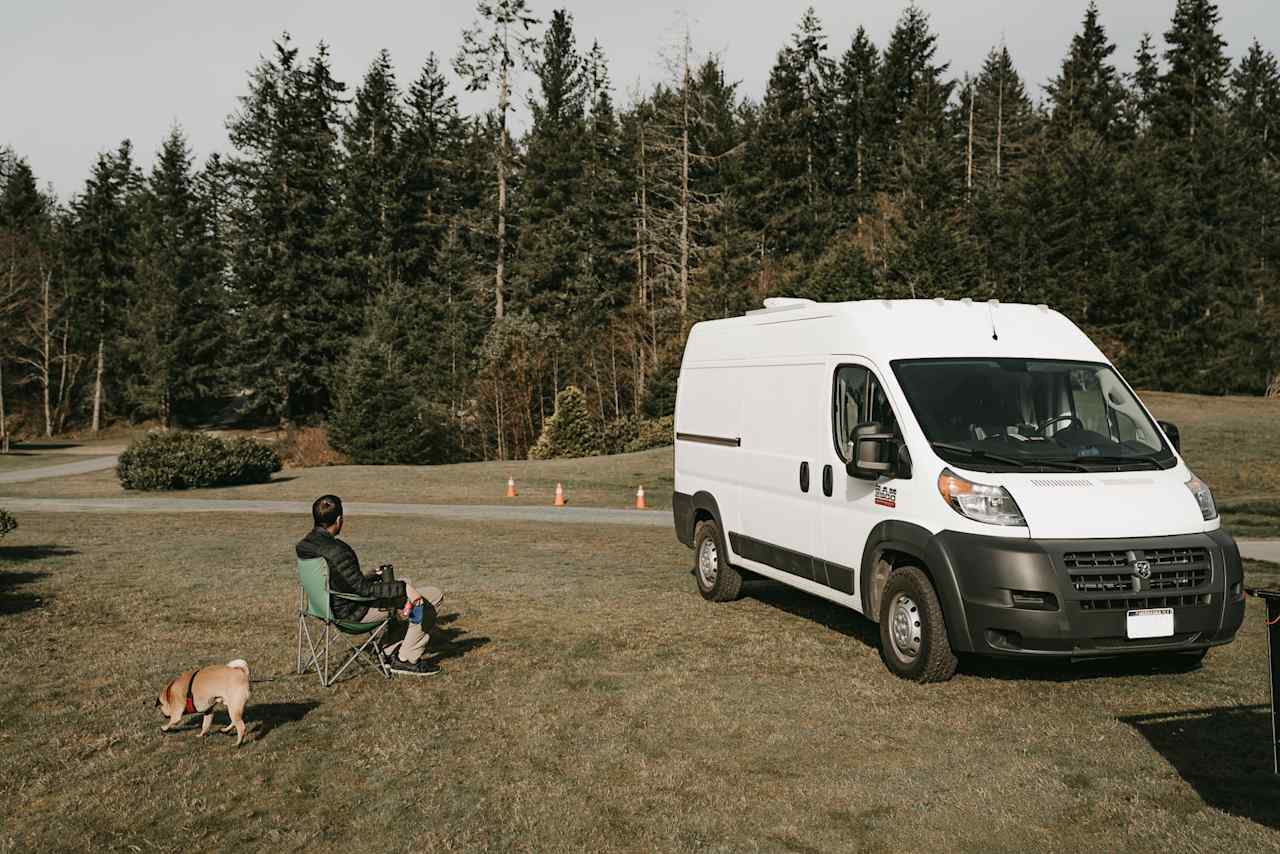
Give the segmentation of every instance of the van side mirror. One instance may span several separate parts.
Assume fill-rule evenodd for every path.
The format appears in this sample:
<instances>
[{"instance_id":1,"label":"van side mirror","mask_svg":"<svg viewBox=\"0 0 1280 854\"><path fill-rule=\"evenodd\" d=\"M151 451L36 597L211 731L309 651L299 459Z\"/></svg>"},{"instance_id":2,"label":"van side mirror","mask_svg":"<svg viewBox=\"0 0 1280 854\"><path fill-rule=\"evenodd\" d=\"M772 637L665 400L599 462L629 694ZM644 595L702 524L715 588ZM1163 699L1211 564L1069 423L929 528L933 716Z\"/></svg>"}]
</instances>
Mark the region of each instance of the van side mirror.
<instances>
[{"instance_id":1,"label":"van side mirror","mask_svg":"<svg viewBox=\"0 0 1280 854\"><path fill-rule=\"evenodd\" d=\"M880 422L868 422L855 426L849 445L850 460L846 465L846 472L851 477L873 481L883 476L910 478L911 474L910 455L894 434L884 432Z\"/></svg>"},{"instance_id":2,"label":"van side mirror","mask_svg":"<svg viewBox=\"0 0 1280 854\"><path fill-rule=\"evenodd\" d=\"M1167 436L1175 451L1180 452L1180 432L1178 427L1173 423L1166 421L1158 421L1157 423Z\"/></svg>"}]
</instances>

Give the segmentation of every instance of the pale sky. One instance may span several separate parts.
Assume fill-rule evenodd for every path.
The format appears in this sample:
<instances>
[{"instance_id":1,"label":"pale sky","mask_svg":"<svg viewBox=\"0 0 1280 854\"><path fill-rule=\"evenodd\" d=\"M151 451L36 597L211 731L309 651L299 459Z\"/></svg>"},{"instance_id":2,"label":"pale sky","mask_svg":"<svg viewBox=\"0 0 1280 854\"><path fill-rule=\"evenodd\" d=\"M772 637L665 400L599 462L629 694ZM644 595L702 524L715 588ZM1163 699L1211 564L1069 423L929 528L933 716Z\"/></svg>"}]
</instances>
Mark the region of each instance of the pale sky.
<instances>
[{"instance_id":1,"label":"pale sky","mask_svg":"<svg viewBox=\"0 0 1280 854\"><path fill-rule=\"evenodd\" d=\"M451 64L463 30L476 17L474 0L303 2L299 0L223 0L214 4L159 0L5 0L0 16L0 142L28 159L42 184L51 183L63 200L80 189L97 154L130 137L146 169L169 128L176 122L184 128L199 161L214 151L229 151L224 122L247 89L247 73L285 29L306 55L322 39L331 47L335 75L353 90L379 48L389 48L403 88L411 82L429 51ZM857 25L864 25L881 50L905 2L854 0L774 0L758 3L723 0L531 0L533 11L544 19L562 3L574 16L579 46L585 51L598 38L608 57L617 103L625 104L636 87L646 88L664 75L659 51L688 18L696 53L719 52L730 79L740 81L740 92L759 100L778 49L788 40L806 6L813 5L824 24L834 58L844 52ZM1004 39L1034 98L1055 72L1083 15L1088 0L920 0L940 38L939 55L955 77L977 69L988 50ZM1175 0L1100 0L1101 19L1117 48L1114 60L1120 71L1132 70L1132 55L1144 30L1158 37L1168 26ZM1272 0L1220 0L1221 30L1235 58L1255 36L1270 50L1280 51L1280 4ZM487 108L489 96L465 93L455 89L466 112ZM532 81L526 76L519 89L526 93Z\"/></svg>"}]
</instances>

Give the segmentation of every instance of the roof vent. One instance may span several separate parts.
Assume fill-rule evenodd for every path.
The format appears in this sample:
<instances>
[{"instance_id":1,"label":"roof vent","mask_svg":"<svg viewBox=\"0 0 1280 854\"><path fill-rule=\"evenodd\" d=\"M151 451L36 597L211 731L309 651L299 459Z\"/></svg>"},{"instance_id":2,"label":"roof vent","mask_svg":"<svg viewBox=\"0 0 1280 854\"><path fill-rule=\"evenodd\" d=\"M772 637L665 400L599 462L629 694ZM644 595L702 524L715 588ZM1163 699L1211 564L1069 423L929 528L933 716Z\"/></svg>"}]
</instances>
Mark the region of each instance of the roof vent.
<instances>
[{"instance_id":1,"label":"roof vent","mask_svg":"<svg viewBox=\"0 0 1280 854\"><path fill-rule=\"evenodd\" d=\"M816 305L813 300L804 298L770 297L763 300L764 308L748 311L747 315L753 315L786 311Z\"/></svg>"}]
</instances>

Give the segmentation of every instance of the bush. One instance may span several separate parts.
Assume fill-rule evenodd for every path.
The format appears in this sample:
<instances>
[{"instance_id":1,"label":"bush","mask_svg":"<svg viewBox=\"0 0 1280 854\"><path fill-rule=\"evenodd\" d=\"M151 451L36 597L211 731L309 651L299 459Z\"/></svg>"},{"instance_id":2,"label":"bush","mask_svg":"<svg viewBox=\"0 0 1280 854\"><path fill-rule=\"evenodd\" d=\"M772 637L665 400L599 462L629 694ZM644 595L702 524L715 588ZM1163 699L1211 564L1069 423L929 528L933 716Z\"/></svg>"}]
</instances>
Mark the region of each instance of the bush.
<instances>
[{"instance_id":1,"label":"bush","mask_svg":"<svg viewBox=\"0 0 1280 854\"><path fill-rule=\"evenodd\" d=\"M280 455L285 463L292 467L310 467L348 464L349 459L330 445L326 430L321 427L290 427L279 446Z\"/></svg>"},{"instance_id":2,"label":"bush","mask_svg":"<svg viewBox=\"0 0 1280 854\"><path fill-rule=\"evenodd\" d=\"M544 423L542 432L529 454L531 459L544 459L593 456L601 454L603 438L600 431L589 413L586 398L582 391L572 385L557 394L555 412Z\"/></svg>"},{"instance_id":3,"label":"bush","mask_svg":"<svg viewBox=\"0 0 1280 854\"><path fill-rule=\"evenodd\" d=\"M608 454L630 453L671 444L673 440L673 418L669 416L657 419L648 419L637 416L628 416L607 422L601 445L603 453Z\"/></svg>"},{"instance_id":4,"label":"bush","mask_svg":"<svg viewBox=\"0 0 1280 854\"><path fill-rule=\"evenodd\" d=\"M18 525L17 520L5 510L0 507L0 538L2 538L7 534L17 529Z\"/></svg>"},{"instance_id":5,"label":"bush","mask_svg":"<svg viewBox=\"0 0 1280 854\"><path fill-rule=\"evenodd\" d=\"M150 434L134 442L121 454L117 467L117 473L123 488L135 490L171 490L265 482L283 466L274 449L248 438L224 439L199 433L173 431Z\"/></svg>"},{"instance_id":6,"label":"bush","mask_svg":"<svg viewBox=\"0 0 1280 854\"><path fill-rule=\"evenodd\" d=\"M334 448L346 454L355 464L407 464L418 465L448 461L454 451L446 414L420 401L403 361L390 346L368 337L354 342L338 383L333 407L328 420L328 437Z\"/></svg>"}]
</instances>

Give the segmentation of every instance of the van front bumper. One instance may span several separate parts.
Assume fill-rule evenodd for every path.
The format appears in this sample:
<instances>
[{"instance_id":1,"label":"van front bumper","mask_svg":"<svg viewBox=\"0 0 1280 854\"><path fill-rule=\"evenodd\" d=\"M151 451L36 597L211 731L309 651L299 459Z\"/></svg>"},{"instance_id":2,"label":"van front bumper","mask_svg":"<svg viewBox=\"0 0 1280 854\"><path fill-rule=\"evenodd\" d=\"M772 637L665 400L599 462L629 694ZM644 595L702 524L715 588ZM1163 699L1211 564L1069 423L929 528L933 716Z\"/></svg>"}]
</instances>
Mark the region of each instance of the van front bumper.
<instances>
[{"instance_id":1,"label":"van front bumper","mask_svg":"<svg viewBox=\"0 0 1280 854\"><path fill-rule=\"evenodd\" d=\"M997 538L947 531L932 537L927 560L942 602L952 645L956 650L1005 657L1095 657L1147 652L1191 651L1231 642L1243 621L1244 609L1243 572L1237 546L1228 532L1218 531L1177 536L1122 539L1058 540ZM1127 614L1131 609L1173 608L1173 636L1130 640L1127 636Z\"/></svg>"}]
</instances>

